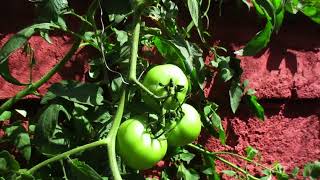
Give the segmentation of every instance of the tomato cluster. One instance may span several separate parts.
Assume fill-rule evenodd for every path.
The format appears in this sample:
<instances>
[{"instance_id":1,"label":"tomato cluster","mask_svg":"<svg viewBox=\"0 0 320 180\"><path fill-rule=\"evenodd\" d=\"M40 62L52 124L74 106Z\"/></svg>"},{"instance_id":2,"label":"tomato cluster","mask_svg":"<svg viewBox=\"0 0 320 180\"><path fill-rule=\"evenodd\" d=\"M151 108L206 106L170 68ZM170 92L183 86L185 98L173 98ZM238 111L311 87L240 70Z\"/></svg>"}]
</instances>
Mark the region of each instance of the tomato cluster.
<instances>
[{"instance_id":1,"label":"tomato cluster","mask_svg":"<svg viewBox=\"0 0 320 180\"><path fill-rule=\"evenodd\" d=\"M141 91L143 101L147 105L160 112L166 112L171 115L165 118L166 126L160 129L160 135L155 135L148 127L149 121L147 117L143 116L135 116L130 118L121 124L117 136L117 146L118 152L124 162L131 168L141 170L151 168L165 156L168 146L183 146L193 142L199 136L201 129L201 119L199 114L195 108L188 104L184 103L188 92L189 84L188 79L181 69L178 66L170 64L166 64L153 67L146 74L142 83L147 88L159 98L152 97L144 91ZM164 113L161 117L166 117Z\"/></svg>"}]
</instances>

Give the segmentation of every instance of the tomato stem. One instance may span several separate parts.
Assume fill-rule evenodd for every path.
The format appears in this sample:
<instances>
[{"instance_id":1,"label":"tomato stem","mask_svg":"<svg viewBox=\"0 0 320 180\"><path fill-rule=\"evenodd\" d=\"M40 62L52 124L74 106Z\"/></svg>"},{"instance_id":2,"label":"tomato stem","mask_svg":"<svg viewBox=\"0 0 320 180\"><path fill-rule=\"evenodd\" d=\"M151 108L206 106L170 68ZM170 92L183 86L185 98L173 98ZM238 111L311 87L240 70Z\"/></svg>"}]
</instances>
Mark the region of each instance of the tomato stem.
<instances>
[{"instance_id":1,"label":"tomato stem","mask_svg":"<svg viewBox=\"0 0 320 180\"><path fill-rule=\"evenodd\" d=\"M134 16L134 20L133 25L134 23L133 36L131 47L130 67L129 78L131 80L136 79L136 69L137 63L138 51L139 39L141 20L141 16L139 12L136 12Z\"/></svg>"},{"instance_id":2,"label":"tomato stem","mask_svg":"<svg viewBox=\"0 0 320 180\"><path fill-rule=\"evenodd\" d=\"M247 171L240 167L225 159L219 156L217 156L217 153L208 151L204 149L193 144L188 144L188 148L189 147L202 153L208 155L212 156L216 159L233 168L245 175L251 179L255 180L259 180L259 178L257 178L252 175Z\"/></svg>"},{"instance_id":3,"label":"tomato stem","mask_svg":"<svg viewBox=\"0 0 320 180\"><path fill-rule=\"evenodd\" d=\"M109 144L109 143L108 139L103 139L98 141L97 141L81 146L75 148L58 155L55 156L40 163L33 167L27 171L28 173L32 174L36 171L42 167L47 165L50 163L64 159L70 156L70 155L78 153L94 147L105 145L105 146Z\"/></svg>"},{"instance_id":4,"label":"tomato stem","mask_svg":"<svg viewBox=\"0 0 320 180\"><path fill-rule=\"evenodd\" d=\"M112 174L115 180L120 180L122 179L120 173L117 163L115 148L116 144L116 138L117 132L121 122L123 115L126 99L126 89L124 86L120 100L117 111L115 115L112 127L108 134L107 139L109 143L108 146L108 151L109 163Z\"/></svg>"},{"instance_id":5,"label":"tomato stem","mask_svg":"<svg viewBox=\"0 0 320 180\"><path fill-rule=\"evenodd\" d=\"M250 163L252 163L257 166L259 166L265 169L267 169L271 171L272 171L272 169L261 164L256 162L257 161L252 160L238 154L237 154L230 152L225 152L221 151L223 152L212 152L212 153L217 155L220 154L224 154L233 156L241 159L246 161Z\"/></svg>"}]
</instances>

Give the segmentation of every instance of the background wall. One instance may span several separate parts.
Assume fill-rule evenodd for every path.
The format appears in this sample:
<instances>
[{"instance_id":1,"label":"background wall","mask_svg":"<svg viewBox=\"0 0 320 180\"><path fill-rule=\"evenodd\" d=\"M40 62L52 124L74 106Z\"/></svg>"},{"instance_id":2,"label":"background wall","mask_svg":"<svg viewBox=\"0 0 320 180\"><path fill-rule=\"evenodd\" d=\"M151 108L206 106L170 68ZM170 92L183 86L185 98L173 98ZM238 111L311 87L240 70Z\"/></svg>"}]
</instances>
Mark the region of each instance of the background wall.
<instances>
[{"instance_id":1,"label":"background wall","mask_svg":"<svg viewBox=\"0 0 320 180\"><path fill-rule=\"evenodd\" d=\"M253 57L239 57L244 71L242 78L250 80L250 87L257 91L257 95L265 108L266 120L262 122L256 119L242 104L236 115L231 114L229 109L223 107L227 101L225 88L214 79L208 83L206 90L209 97L213 99L221 105L220 114L223 118L228 137L226 146L221 146L217 140L210 137L204 132L199 140L210 150L232 150L239 153L244 153L245 148L250 145L259 150L262 157L261 162L269 166L278 160L286 169L291 170L296 166L301 167L308 162L320 159L320 35L320 27L303 16L286 17L285 23L277 35L274 35L267 49ZM222 12L223 16L219 17L213 14L209 31L213 36L210 43L226 47L230 50L237 50L245 45L264 24L258 24L259 20L254 13L250 13L245 9L239 9L229 6L223 6ZM37 36L30 39L30 44L35 51L36 65L33 69L32 74L35 80L40 78L65 55L72 43L72 38L64 34L56 33L51 36L53 44L49 44ZM7 1L5 5L0 6L0 47L15 33L33 22L34 16L32 5L26 1L18 1ZM81 49L64 68L38 91L43 94L51 84L62 79L84 80L87 69L87 63L90 57L89 52ZM10 57L10 69L13 75L19 80L27 83L29 76L28 58L19 50ZM0 76L0 100L5 100L18 92L22 88L8 83ZM28 96L29 100L37 97ZM249 169L256 170L249 165ZM28 100L23 102L28 104Z\"/></svg>"}]
</instances>

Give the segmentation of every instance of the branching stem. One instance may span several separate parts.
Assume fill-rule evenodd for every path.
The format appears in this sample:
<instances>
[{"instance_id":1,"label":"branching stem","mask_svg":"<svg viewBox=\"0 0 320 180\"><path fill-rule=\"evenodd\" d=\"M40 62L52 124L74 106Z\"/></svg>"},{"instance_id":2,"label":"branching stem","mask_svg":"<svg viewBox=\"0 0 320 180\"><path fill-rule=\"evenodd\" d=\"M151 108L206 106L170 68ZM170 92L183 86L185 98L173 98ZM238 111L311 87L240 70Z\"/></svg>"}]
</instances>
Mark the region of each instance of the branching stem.
<instances>
[{"instance_id":1,"label":"branching stem","mask_svg":"<svg viewBox=\"0 0 320 180\"><path fill-rule=\"evenodd\" d=\"M39 169L53 162L61 160L66 158L69 157L69 156L77 153L82 152L85 150L90 149L94 147L105 145L108 145L109 141L108 143L107 139L103 139L92 143L83 145L70 150L63 153L55 156L40 163L33 167L27 171L28 173L32 174Z\"/></svg>"},{"instance_id":2,"label":"branching stem","mask_svg":"<svg viewBox=\"0 0 320 180\"><path fill-rule=\"evenodd\" d=\"M117 132L121 122L123 115L126 99L126 89L124 86L120 100L117 111L115 115L112 127L108 134L107 139L109 143L108 146L108 153L110 169L111 169L113 176L115 180L122 180L119 169L117 164L116 153L115 148L116 150L116 138Z\"/></svg>"},{"instance_id":3,"label":"branching stem","mask_svg":"<svg viewBox=\"0 0 320 180\"><path fill-rule=\"evenodd\" d=\"M216 159L233 168L245 175L251 179L255 180L259 180L259 178L257 178L252 175L247 171L225 159L219 156L216 156L218 155L214 153L216 152L211 152L204 149L195 145L191 144L190 144L187 146L202 153L208 155L212 156Z\"/></svg>"}]
</instances>

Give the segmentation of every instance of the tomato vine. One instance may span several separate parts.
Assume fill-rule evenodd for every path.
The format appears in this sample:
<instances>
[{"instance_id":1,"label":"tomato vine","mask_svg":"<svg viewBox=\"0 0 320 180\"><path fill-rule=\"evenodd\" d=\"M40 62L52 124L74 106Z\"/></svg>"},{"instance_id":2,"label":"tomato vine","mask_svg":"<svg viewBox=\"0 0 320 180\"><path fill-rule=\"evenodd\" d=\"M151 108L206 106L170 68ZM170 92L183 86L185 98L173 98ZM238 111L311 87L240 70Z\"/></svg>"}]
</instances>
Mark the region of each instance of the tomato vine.
<instances>
[{"instance_id":1,"label":"tomato vine","mask_svg":"<svg viewBox=\"0 0 320 180\"><path fill-rule=\"evenodd\" d=\"M241 81L242 70L240 66L240 60L232 56L224 56L226 48L207 45L208 32L206 30L210 23L209 10L214 6L223 6L223 0L218 2L190 0L183 2L167 0L126 0L112 1L92 0L85 15L77 14L69 5L67 0L45 0L33 2L40 12L38 23L21 30L4 44L0 51L0 75L9 83L25 88L3 103L0 108L0 121L22 116L30 118L25 111L13 109L14 104L28 95L41 96L39 113L26 130L19 119L14 123L1 127L5 134L0 143L13 144L27 163L23 164L6 150L0 151L0 179L42 179L53 172L59 172L52 178L77 179L105 179L111 177L116 180L142 175L135 170L149 168L162 159L173 164L161 172L160 179L172 179L174 175L179 179L198 179L204 177L211 179L220 179L221 173L238 178L255 179L270 179L273 175L280 179L288 179L295 176L297 172L287 173L280 164L275 163L274 167L267 167L254 160L259 151L249 146L246 150L247 156L226 152L209 152L199 144L191 144L199 135L202 126L213 136L218 138L223 145L226 141L226 135L218 111L219 106L205 97L204 86L207 75L216 73L222 81L229 85L230 110L235 114L241 102L246 100L258 119L264 119L264 110L258 101L254 90L248 88L248 80ZM74 37L73 45L64 57L46 74L40 80L33 82L31 74L29 83L19 81L10 74L8 63L8 59L11 54L21 48L28 49L29 56L34 56L28 41L32 36L38 35L51 44L49 31L60 31ZM320 4L314 0L303 1L295 0L253 0L249 2L242 0L249 8L254 7L258 15L266 21L265 27L250 40L244 48L232 53L243 56L253 56L267 46L273 33L277 33L284 19L284 12L295 14L301 12L315 22L320 24ZM90 68L88 75L90 82L62 81L51 86L45 95L38 95L37 90L65 65L78 50L89 46L98 51L89 62ZM252 164L264 169L262 177L256 177L245 169L225 159L224 154ZM307 165L304 171L304 177L317 177L316 171L320 168L318 161ZM155 53L161 57L161 65L154 65L155 54L144 57L141 52L142 47L157 49ZM82 24L78 33L68 27L65 16L75 17ZM177 21L177 16L182 9L189 13L187 27L181 26ZM161 153L156 156L142 156L160 149L150 145L158 144L154 140L161 140ZM220 161L232 169L220 172L216 171L216 161ZM209 63L204 63L205 50L215 55ZM193 33L197 34L200 42L194 42L191 37ZM190 163L195 157L199 157L198 166ZM128 123L136 122L136 126L128 128ZM132 141L140 138L140 134L144 141ZM205 19L207 26L202 25ZM195 101L199 102L188 105Z\"/></svg>"}]
</instances>

